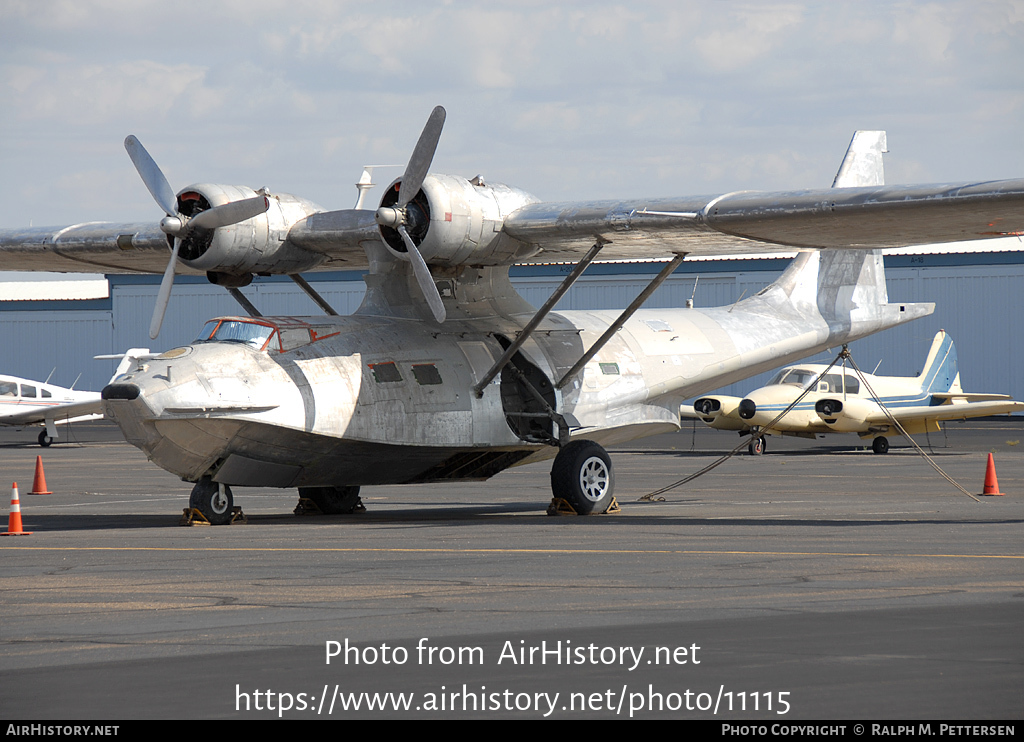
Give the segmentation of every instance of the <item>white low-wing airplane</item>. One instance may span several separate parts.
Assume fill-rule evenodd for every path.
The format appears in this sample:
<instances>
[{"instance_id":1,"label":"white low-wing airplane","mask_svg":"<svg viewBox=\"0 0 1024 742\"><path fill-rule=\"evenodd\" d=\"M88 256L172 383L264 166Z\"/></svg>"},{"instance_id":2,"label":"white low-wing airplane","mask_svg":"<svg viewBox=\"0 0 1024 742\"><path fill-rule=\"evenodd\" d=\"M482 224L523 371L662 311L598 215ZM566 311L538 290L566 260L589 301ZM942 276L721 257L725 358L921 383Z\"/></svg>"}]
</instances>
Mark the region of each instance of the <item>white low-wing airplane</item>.
<instances>
[{"instance_id":1,"label":"white low-wing airplane","mask_svg":"<svg viewBox=\"0 0 1024 742\"><path fill-rule=\"evenodd\" d=\"M49 446L58 436L56 425L90 419L102 418L102 400L99 392L79 391L42 382L0 374L0 425L15 427L38 425L45 426L38 436L40 446Z\"/></svg>"},{"instance_id":2,"label":"white low-wing airplane","mask_svg":"<svg viewBox=\"0 0 1024 742\"><path fill-rule=\"evenodd\" d=\"M948 334L941 330L935 336L922 372L914 377L889 377L864 374L865 384L855 372L839 365L803 364L783 368L765 386L755 390L742 399L729 396L704 396L682 409L683 416L697 418L714 429L739 431L741 435L755 433L747 449L757 456L766 450L765 434L791 435L813 439L820 433L857 433L863 438L873 437L872 448L876 454L885 454L890 447L886 434L899 434L878 400L885 406L908 434L940 431L939 422L965 419L1024 411L1024 402L1013 401L1008 395L967 393L962 390L955 347ZM806 389L806 394L794 408L772 424Z\"/></svg>"},{"instance_id":3,"label":"white low-wing airplane","mask_svg":"<svg viewBox=\"0 0 1024 742\"><path fill-rule=\"evenodd\" d=\"M234 294L249 316L211 319L194 342L138 364L103 390L106 413L153 462L195 484L189 503L215 523L231 520L232 486L294 487L329 513L350 511L362 485L484 480L511 466L552 458L552 491L580 513L604 512L613 504L614 474L605 445L678 429L680 402L727 384L930 313L935 305L888 303L880 248L1001 236L1024 231L1024 180L901 187L882 186L883 132L860 132L854 137L833 188L783 193L744 192L652 200L546 203L505 185L428 172L444 121L444 108L434 109L401 177L388 188L377 211L328 211L297 197L244 187L198 184L175 194L157 165L134 136L125 140L128 153L165 217L155 224L89 224L0 232L0 269L164 273L150 334L158 333L176 269L202 273ZM777 251L780 245L805 249L775 283L728 309L640 309L641 303L688 255ZM623 313L549 311L598 254L603 258L672 259ZM320 317L262 317L239 291L255 274L289 274L326 312ZM368 268L366 298L354 315L340 318L298 274L304 270ZM508 281L509 264L579 260L549 301L536 310L518 295Z\"/></svg>"},{"instance_id":4,"label":"white low-wing airplane","mask_svg":"<svg viewBox=\"0 0 1024 742\"><path fill-rule=\"evenodd\" d=\"M44 428L38 435L39 446L48 447L58 438L57 425L103 418L103 404L100 392L80 391L47 383L0 374L0 425L18 428L43 424ZM97 356L97 358L122 359L111 380L126 372L134 361L148 358L148 349L132 349L123 354L112 356Z\"/></svg>"}]
</instances>

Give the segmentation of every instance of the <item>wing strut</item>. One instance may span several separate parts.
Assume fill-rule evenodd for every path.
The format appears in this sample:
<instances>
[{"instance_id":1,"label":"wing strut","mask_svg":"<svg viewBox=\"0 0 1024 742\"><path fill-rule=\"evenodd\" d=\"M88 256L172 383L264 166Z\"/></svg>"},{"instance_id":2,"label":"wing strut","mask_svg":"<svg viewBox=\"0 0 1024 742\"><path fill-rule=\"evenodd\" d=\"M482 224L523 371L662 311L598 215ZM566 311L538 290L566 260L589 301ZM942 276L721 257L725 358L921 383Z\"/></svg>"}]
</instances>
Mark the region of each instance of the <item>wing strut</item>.
<instances>
[{"instance_id":1,"label":"wing strut","mask_svg":"<svg viewBox=\"0 0 1024 742\"><path fill-rule=\"evenodd\" d=\"M539 309L503 354L477 384L472 388L478 398L483 397L483 390L508 363L550 311L578 279L608 241L598 237L597 242L593 245L584 257L578 262L570 273Z\"/></svg>"},{"instance_id":2,"label":"wing strut","mask_svg":"<svg viewBox=\"0 0 1024 742\"><path fill-rule=\"evenodd\" d=\"M242 306L249 315L249 316L258 318L263 316L257 309L244 295L238 288L232 287L228 287L227 290L230 295Z\"/></svg>"},{"instance_id":3,"label":"wing strut","mask_svg":"<svg viewBox=\"0 0 1024 742\"><path fill-rule=\"evenodd\" d=\"M333 316L339 316L338 314L324 298L317 292L312 287L300 274L289 274L289 276L307 295L316 304L328 315Z\"/></svg>"},{"instance_id":4,"label":"wing strut","mask_svg":"<svg viewBox=\"0 0 1024 742\"><path fill-rule=\"evenodd\" d=\"M609 327L605 332L563 377L555 386L559 389L563 388L572 377L579 372L608 341L643 304L658 287L670 276L686 257L686 253L678 253L620 315Z\"/></svg>"}]
</instances>

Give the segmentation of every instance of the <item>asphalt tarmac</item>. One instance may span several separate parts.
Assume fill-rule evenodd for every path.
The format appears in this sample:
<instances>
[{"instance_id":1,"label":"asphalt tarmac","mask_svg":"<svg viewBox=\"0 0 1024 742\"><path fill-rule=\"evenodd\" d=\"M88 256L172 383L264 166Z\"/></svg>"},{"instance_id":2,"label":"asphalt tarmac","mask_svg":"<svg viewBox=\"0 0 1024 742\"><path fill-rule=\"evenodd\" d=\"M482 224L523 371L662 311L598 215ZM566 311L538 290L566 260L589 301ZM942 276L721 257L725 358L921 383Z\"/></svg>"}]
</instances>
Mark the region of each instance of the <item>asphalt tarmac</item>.
<instances>
[{"instance_id":1,"label":"asphalt tarmac","mask_svg":"<svg viewBox=\"0 0 1024 742\"><path fill-rule=\"evenodd\" d=\"M619 515L548 517L548 465L508 470L486 483L364 488L365 514L297 518L294 490L235 490L249 523L222 527L179 527L191 486L154 466L107 424L74 426L60 443L42 450L33 430L0 432L0 475L19 484L26 536L0 538L0 717L25 720L260 718L713 718L723 721L1022 719L1024 711L1024 420L1005 418L952 424L930 440L935 462L972 493L981 493L988 451L994 453L1002 497L967 498L897 438L888 455L876 456L853 435L811 441L771 438L765 456L740 455L653 503L639 498L699 470L740 441L736 435L692 427L613 449ZM30 495L36 455L42 455L49 495Z\"/></svg>"}]
</instances>

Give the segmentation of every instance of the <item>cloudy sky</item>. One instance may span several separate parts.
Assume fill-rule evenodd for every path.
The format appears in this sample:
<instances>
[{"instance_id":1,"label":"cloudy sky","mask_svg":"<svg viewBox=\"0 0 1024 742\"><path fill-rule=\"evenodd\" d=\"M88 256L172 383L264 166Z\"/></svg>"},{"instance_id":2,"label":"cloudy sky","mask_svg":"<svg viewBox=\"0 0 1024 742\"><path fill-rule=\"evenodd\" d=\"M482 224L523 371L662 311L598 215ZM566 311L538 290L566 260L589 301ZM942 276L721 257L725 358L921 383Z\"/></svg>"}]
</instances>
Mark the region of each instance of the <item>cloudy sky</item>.
<instances>
[{"instance_id":1,"label":"cloudy sky","mask_svg":"<svg viewBox=\"0 0 1024 742\"><path fill-rule=\"evenodd\" d=\"M125 134L137 134L178 189L196 181L242 184L302 195L332 209L352 206L362 164L404 163L432 106L445 105L449 119L432 169L514 184L546 200L677 195L829 185L854 129L888 130L887 181L897 183L1024 177L1024 2L656 2L339 2L326 0L163 2L139 0L2 0L0 9L0 228L97 220L143 221L161 216L122 148Z\"/></svg>"}]
</instances>

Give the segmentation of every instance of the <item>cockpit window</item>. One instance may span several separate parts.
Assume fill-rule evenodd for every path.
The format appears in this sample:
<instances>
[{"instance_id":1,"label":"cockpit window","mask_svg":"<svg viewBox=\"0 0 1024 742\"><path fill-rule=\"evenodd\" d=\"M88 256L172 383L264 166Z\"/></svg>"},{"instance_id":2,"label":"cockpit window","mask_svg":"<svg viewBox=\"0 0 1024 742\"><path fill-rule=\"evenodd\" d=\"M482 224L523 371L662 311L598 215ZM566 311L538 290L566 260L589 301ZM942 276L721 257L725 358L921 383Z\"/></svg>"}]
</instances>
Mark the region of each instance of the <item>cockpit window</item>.
<instances>
[{"instance_id":1,"label":"cockpit window","mask_svg":"<svg viewBox=\"0 0 1024 742\"><path fill-rule=\"evenodd\" d=\"M252 322L224 319L222 320L212 320L206 323L195 342L230 342L246 344L258 350L265 348L275 331L273 327Z\"/></svg>"},{"instance_id":2,"label":"cockpit window","mask_svg":"<svg viewBox=\"0 0 1024 742\"><path fill-rule=\"evenodd\" d=\"M801 388L805 388L817 378L818 374L805 369L788 369L778 375L773 383L778 384L784 384L797 386Z\"/></svg>"},{"instance_id":3,"label":"cockpit window","mask_svg":"<svg viewBox=\"0 0 1024 742\"><path fill-rule=\"evenodd\" d=\"M829 373L825 375L819 384L817 391L822 392L834 393L859 394L859 382L856 377L848 374ZM785 384L797 386L804 389L818 378L819 372L803 369L794 369L790 368L779 371L767 385L774 385Z\"/></svg>"}]
</instances>

